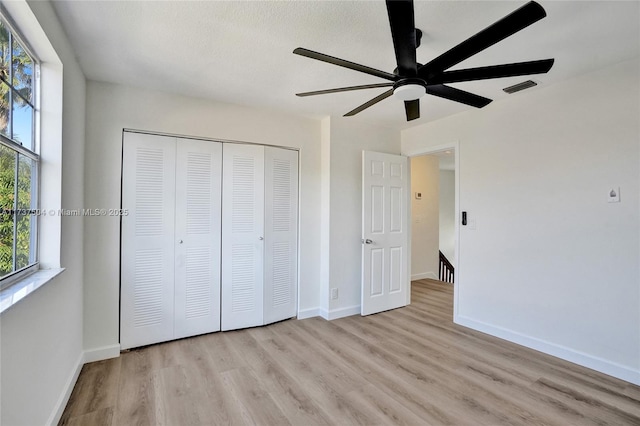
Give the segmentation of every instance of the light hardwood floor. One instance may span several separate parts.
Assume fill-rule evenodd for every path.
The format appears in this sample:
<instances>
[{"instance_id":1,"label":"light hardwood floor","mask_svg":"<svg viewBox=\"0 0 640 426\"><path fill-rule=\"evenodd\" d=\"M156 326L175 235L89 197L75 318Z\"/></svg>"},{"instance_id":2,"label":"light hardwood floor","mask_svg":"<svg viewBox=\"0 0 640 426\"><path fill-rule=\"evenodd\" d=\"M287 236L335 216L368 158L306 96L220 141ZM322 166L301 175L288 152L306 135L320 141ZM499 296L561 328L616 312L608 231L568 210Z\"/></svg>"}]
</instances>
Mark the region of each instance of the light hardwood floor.
<instances>
[{"instance_id":1,"label":"light hardwood floor","mask_svg":"<svg viewBox=\"0 0 640 426\"><path fill-rule=\"evenodd\" d=\"M318 318L285 321L265 327L205 335L152 346L124 353L117 359L85 364L60 423L66 425L145 425L251 424L272 425L354 424L515 425L640 425L640 387L454 324L452 320L452 286L431 280L413 282L412 304L407 307L366 317L354 316L329 322Z\"/></svg>"}]
</instances>

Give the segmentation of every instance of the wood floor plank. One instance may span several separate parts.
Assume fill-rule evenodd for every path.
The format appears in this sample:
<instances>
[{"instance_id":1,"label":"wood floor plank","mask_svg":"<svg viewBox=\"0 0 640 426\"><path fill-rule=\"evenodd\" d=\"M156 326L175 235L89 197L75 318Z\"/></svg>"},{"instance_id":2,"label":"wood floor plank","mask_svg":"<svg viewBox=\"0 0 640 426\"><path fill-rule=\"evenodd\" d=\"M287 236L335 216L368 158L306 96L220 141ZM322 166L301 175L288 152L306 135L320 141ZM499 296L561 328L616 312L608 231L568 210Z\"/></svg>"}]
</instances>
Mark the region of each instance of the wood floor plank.
<instances>
[{"instance_id":1,"label":"wood floor plank","mask_svg":"<svg viewBox=\"0 0 640 426\"><path fill-rule=\"evenodd\" d=\"M226 388L245 409L249 414L252 424L261 425L290 425L291 423L280 409L266 390L260 386L259 382L252 371L248 368L241 368L221 373Z\"/></svg>"},{"instance_id":2,"label":"wood floor plank","mask_svg":"<svg viewBox=\"0 0 640 426\"><path fill-rule=\"evenodd\" d=\"M303 340L296 340L292 341L282 337L287 333L285 331L277 340L273 339L264 342L265 347L282 366L296 371L295 379L316 406L320 417L330 419L340 418L343 424L371 424L376 422L376 418L350 404L345 404L344 397L345 393L364 385L364 381L351 371L344 370L343 366L330 360L322 352L316 342L305 342L305 346L298 346ZM301 347L307 348L304 353L295 349Z\"/></svg>"},{"instance_id":3,"label":"wood floor plank","mask_svg":"<svg viewBox=\"0 0 640 426\"><path fill-rule=\"evenodd\" d=\"M114 414L114 425L150 425L157 424L156 413L155 388L157 384L157 380L153 373L149 352L146 348L123 353L120 358L121 366L116 404L116 410Z\"/></svg>"},{"instance_id":4,"label":"wood floor plank","mask_svg":"<svg viewBox=\"0 0 640 426\"><path fill-rule=\"evenodd\" d=\"M608 404L590 396L553 382L554 381L542 378L533 385L536 387L541 388L547 393L555 395L556 397L569 403L576 404L580 411L593 420L601 424L640 425L640 417Z\"/></svg>"},{"instance_id":5,"label":"wood floor plank","mask_svg":"<svg viewBox=\"0 0 640 426\"><path fill-rule=\"evenodd\" d=\"M390 394L398 395L413 412L424 418L426 423L455 425L463 422L464 418L459 415L457 411L447 406L446 402L439 393L427 392L426 388L432 381L427 374L407 374L402 365L392 364L383 359L371 357L371 352L356 345L352 347L349 339L343 340L343 338L330 331L334 326L321 320L313 318L305 321L298 326L334 352L335 356L343 359L359 371L361 375L371 383L376 383Z\"/></svg>"},{"instance_id":6,"label":"wood floor plank","mask_svg":"<svg viewBox=\"0 0 640 426\"><path fill-rule=\"evenodd\" d=\"M270 327L256 327L248 329L247 332L256 340L260 341L272 338L276 336L276 333L272 330L277 326L277 322Z\"/></svg>"},{"instance_id":7,"label":"wood floor plank","mask_svg":"<svg viewBox=\"0 0 640 426\"><path fill-rule=\"evenodd\" d=\"M346 397L352 405L361 407L361 410L373 413L382 420L384 424L401 425L415 425L424 424L426 419L416 414L380 388L370 384L359 389L347 393Z\"/></svg>"},{"instance_id":8,"label":"wood floor plank","mask_svg":"<svg viewBox=\"0 0 640 426\"><path fill-rule=\"evenodd\" d=\"M206 403L203 390L194 376L189 374L190 372L188 368L179 365L170 367L163 368L155 372L155 376L158 382L155 395L156 413L160 414L156 420L158 424L171 425L192 425L203 424L206 417L201 415Z\"/></svg>"},{"instance_id":9,"label":"wood floor plank","mask_svg":"<svg viewBox=\"0 0 640 426\"><path fill-rule=\"evenodd\" d=\"M198 339L206 349L213 361L214 368L219 372L222 372L242 367L243 363L235 356L235 352L231 350L230 345L233 341L235 339L236 333L242 333L245 331L231 331L233 332L221 333L215 333L199 336Z\"/></svg>"},{"instance_id":10,"label":"wood floor plank","mask_svg":"<svg viewBox=\"0 0 640 426\"><path fill-rule=\"evenodd\" d=\"M198 384L201 390L195 397L199 402L198 410L202 410L200 416L203 424L226 425L244 424L243 418L250 418L241 405L234 399L230 393L225 391L225 385L219 373L219 358L212 356L208 339L196 338L190 346L184 350L185 357L183 363L188 369L186 373L191 381ZM226 367L223 371L230 371Z\"/></svg>"},{"instance_id":11,"label":"wood floor plank","mask_svg":"<svg viewBox=\"0 0 640 426\"><path fill-rule=\"evenodd\" d=\"M306 333L302 333L300 329L292 323L281 325L281 334L278 339L273 339L265 343L278 347L280 356L286 354L294 357L301 363L301 367L313 373L313 377L322 376L331 388L340 389L345 392L365 386L367 382L353 366L342 358L334 356L330 349L326 347ZM304 353L298 350L301 346L307 349Z\"/></svg>"},{"instance_id":12,"label":"wood floor plank","mask_svg":"<svg viewBox=\"0 0 640 426\"><path fill-rule=\"evenodd\" d=\"M516 407L505 407L505 410L511 409L512 416L510 418L504 415L503 411L486 410L487 406L507 406L502 398L487 398L490 393L488 389L483 392L475 392L464 378L457 375L450 375L446 378L438 364L428 365L420 364L409 356L402 357L407 354L401 352L401 345L391 345L391 349L386 349L381 345L375 345L358 338L352 338L351 343L343 342L344 344L361 345L368 354L387 369L395 370L397 377L402 379L416 387L422 387L430 391L436 392L442 406L446 400L451 410L468 418L473 418L480 424L518 424L517 420L521 414ZM336 321L336 327L342 326L342 321ZM423 372L429 371L428 378ZM348 334L344 334L345 339Z\"/></svg>"},{"instance_id":13,"label":"wood floor plank","mask_svg":"<svg viewBox=\"0 0 640 426\"><path fill-rule=\"evenodd\" d=\"M85 365L60 421L62 425L268 425L518 425L640 425L640 387L521 346L452 323L453 285L432 280L412 282L412 305L366 317L354 316L329 322L319 318L284 321L265 327L209 334L123 352L119 358Z\"/></svg>"},{"instance_id":14,"label":"wood floor plank","mask_svg":"<svg viewBox=\"0 0 640 426\"><path fill-rule=\"evenodd\" d=\"M233 348L236 358L242 359L244 364L248 366L255 374L258 378L263 388L272 393L288 393L291 387L297 387L296 383L289 375L286 369L280 366L266 350L254 339L252 329L248 332L239 334L235 340Z\"/></svg>"},{"instance_id":15,"label":"wood floor plank","mask_svg":"<svg viewBox=\"0 0 640 426\"><path fill-rule=\"evenodd\" d=\"M60 421L65 425L69 418L80 416L101 410L114 407L118 393L118 385L120 370L120 359L112 359L88 364L83 367L81 373L72 393L68 405L72 408L66 411Z\"/></svg>"},{"instance_id":16,"label":"wood floor plank","mask_svg":"<svg viewBox=\"0 0 640 426\"><path fill-rule=\"evenodd\" d=\"M325 414L313 400L304 393L300 393L296 392L292 389L288 389L285 393L270 393L271 397L281 410L288 418L292 425L328 425L332 424L331 417Z\"/></svg>"},{"instance_id":17,"label":"wood floor plank","mask_svg":"<svg viewBox=\"0 0 640 426\"><path fill-rule=\"evenodd\" d=\"M277 358L281 356L280 352L269 351L269 345L277 336L274 332L264 333L256 333L254 329L250 329L236 340L237 346L233 348L237 357L242 358L255 374L263 388L267 390L275 403L285 412L293 424L330 424L329 417L315 404L305 388L289 372L289 364L277 362Z\"/></svg>"},{"instance_id":18,"label":"wood floor plank","mask_svg":"<svg viewBox=\"0 0 640 426\"><path fill-rule=\"evenodd\" d=\"M73 417L61 423L68 426L84 426L88 425L95 426L113 426L113 421L114 407L107 407L88 413Z\"/></svg>"},{"instance_id":19,"label":"wood floor plank","mask_svg":"<svg viewBox=\"0 0 640 426\"><path fill-rule=\"evenodd\" d=\"M442 356L431 357L431 354L425 354L424 347L420 341L413 341L407 336L395 333L391 334L383 333L380 337L380 346L388 352L398 355L405 363L410 364L417 370L425 367L431 374L431 378L438 381L436 386L458 394L467 392L477 396L479 405L498 405L511 412L526 424L554 425L553 420L543 412L536 414L526 408L536 402L530 398L513 398L513 393L519 389L515 385L507 392L496 392L494 383L495 377L487 380L486 376L480 376L481 380L474 379L463 367L462 361L442 362ZM362 321L350 320L341 321L341 326L348 328L359 325ZM380 330L381 326L379 323L374 329ZM518 423L511 418L509 423ZM394 336L402 336L398 339L394 339ZM483 368L479 364L477 368Z\"/></svg>"}]
</instances>

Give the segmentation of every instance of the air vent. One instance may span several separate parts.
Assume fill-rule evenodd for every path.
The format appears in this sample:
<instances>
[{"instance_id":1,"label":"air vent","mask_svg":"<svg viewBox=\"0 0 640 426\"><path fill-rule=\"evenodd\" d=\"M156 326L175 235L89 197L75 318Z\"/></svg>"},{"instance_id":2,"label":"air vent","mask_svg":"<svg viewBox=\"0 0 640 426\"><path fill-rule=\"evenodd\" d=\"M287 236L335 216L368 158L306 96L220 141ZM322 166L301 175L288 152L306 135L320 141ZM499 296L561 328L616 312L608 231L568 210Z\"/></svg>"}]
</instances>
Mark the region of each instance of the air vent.
<instances>
[{"instance_id":1,"label":"air vent","mask_svg":"<svg viewBox=\"0 0 640 426\"><path fill-rule=\"evenodd\" d=\"M533 87L537 85L537 83L531 80L527 80L527 81L522 82L508 87L503 89L506 93L511 94Z\"/></svg>"}]
</instances>

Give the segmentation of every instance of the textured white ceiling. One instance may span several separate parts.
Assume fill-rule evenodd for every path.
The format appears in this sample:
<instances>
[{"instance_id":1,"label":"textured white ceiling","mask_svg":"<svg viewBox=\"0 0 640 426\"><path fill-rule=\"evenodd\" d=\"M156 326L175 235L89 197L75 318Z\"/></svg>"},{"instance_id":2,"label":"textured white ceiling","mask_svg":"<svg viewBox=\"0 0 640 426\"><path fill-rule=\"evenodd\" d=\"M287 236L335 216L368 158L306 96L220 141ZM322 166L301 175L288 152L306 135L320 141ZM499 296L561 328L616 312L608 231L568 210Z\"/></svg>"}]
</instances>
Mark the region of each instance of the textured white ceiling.
<instances>
[{"instance_id":1,"label":"textured white ceiling","mask_svg":"<svg viewBox=\"0 0 640 426\"><path fill-rule=\"evenodd\" d=\"M293 95L298 92L380 82L385 80L292 54L294 48L303 47L390 72L396 67L385 4L381 1L222 2L218 1L54 1L54 6L88 79L131 85L231 103L286 111L313 116L342 115L385 90L375 89L302 98ZM546 18L454 67L454 69L549 58L557 60L549 73L531 77L543 86L638 56L640 52L640 10L638 2L575 2L540 1L548 14ZM424 34L417 56L419 62L425 63L523 5L526 1L415 1L416 25ZM466 110L472 107L426 95L421 101L421 119L406 123L402 102L390 98L351 118L399 128L405 128ZM523 76L451 85L495 100L508 96L527 96L532 89L513 95L507 95L500 89L527 79Z\"/></svg>"}]
</instances>

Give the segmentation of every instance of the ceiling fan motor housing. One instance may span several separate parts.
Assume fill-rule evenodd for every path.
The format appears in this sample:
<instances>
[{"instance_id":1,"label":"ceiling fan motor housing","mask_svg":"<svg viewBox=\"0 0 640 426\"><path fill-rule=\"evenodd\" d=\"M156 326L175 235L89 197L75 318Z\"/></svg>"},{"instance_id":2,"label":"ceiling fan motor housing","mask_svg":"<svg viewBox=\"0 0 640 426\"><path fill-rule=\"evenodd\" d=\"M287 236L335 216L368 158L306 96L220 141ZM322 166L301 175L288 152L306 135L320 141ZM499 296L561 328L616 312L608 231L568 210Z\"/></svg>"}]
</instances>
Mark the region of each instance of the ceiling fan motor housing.
<instances>
[{"instance_id":1,"label":"ceiling fan motor housing","mask_svg":"<svg viewBox=\"0 0 640 426\"><path fill-rule=\"evenodd\" d=\"M394 97L400 100L405 101L415 100L421 97L426 94L426 88L427 84L424 80L417 78L406 78L398 81L394 84L393 89L393 93Z\"/></svg>"}]
</instances>

